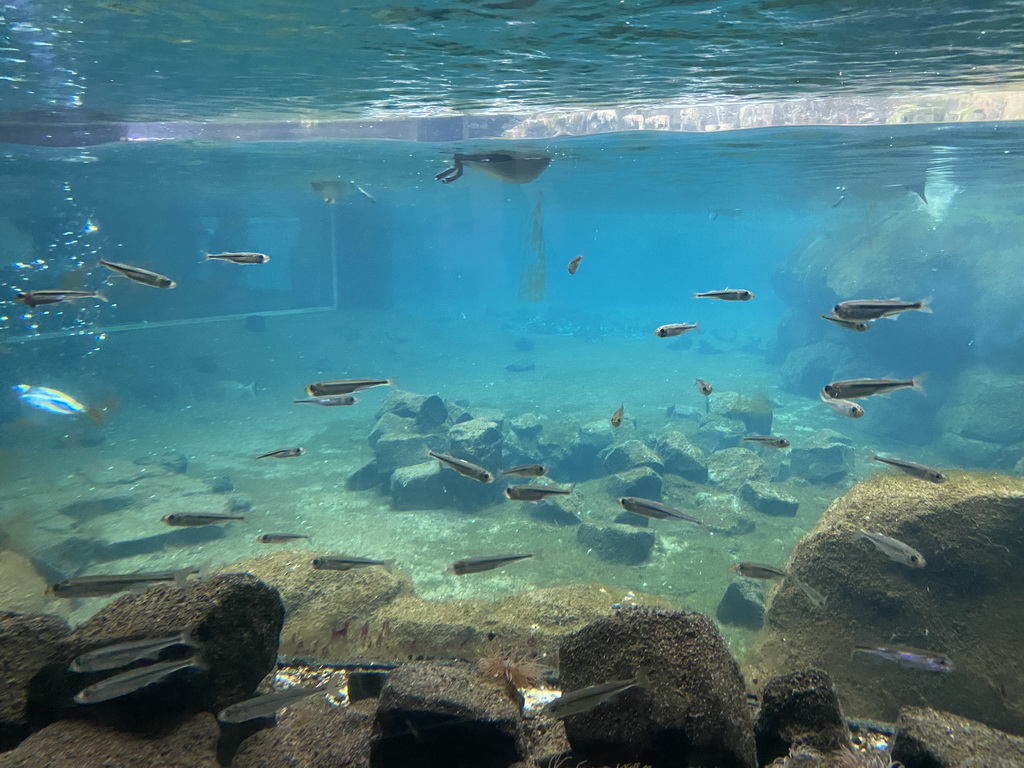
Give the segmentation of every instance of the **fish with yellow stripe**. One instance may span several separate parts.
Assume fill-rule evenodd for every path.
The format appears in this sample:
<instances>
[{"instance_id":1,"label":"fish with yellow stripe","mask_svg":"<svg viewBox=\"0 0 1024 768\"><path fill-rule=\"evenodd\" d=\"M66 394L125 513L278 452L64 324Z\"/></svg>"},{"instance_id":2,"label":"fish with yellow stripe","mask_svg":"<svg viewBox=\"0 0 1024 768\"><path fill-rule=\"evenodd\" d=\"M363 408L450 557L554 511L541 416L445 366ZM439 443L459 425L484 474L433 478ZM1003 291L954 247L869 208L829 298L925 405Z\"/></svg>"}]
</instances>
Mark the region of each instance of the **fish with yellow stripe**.
<instances>
[{"instance_id":1,"label":"fish with yellow stripe","mask_svg":"<svg viewBox=\"0 0 1024 768\"><path fill-rule=\"evenodd\" d=\"M55 389L24 384L19 384L12 387L22 401L32 407L50 413L72 416L87 416L93 423L100 424L105 420L106 415L103 409L87 406L67 394Z\"/></svg>"}]
</instances>

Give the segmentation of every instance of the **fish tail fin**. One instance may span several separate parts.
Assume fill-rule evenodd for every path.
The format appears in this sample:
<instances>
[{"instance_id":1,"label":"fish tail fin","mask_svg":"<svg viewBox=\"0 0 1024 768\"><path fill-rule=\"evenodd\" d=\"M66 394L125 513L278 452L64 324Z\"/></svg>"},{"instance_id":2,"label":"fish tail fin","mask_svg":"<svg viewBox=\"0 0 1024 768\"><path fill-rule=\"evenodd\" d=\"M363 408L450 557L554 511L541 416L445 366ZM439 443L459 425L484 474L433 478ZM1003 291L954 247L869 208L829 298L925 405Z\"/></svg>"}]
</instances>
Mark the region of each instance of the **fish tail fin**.
<instances>
[{"instance_id":1,"label":"fish tail fin","mask_svg":"<svg viewBox=\"0 0 1024 768\"><path fill-rule=\"evenodd\" d=\"M244 388L251 393L253 397L257 397L259 392L259 388L257 383L255 380Z\"/></svg>"},{"instance_id":2,"label":"fish tail fin","mask_svg":"<svg viewBox=\"0 0 1024 768\"><path fill-rule=\"evenodd\" d=\"M912 379L912 389L913 389L923 395L927 394L923 383L928 375L927 373L922 373Z\"/></svg>"},{"instance_id":3,"label":"fish tail fin","mask_svg":"<svg viewBox=\"0 0 1024 768\"><path fill-rule=\"evenodd\" d=\"M110 303L110 300L100 291L98 290L94 292L95 298L96 298L106 303Z\"/></svg>"},{"instance_id":4,"label":"fish tail fin","mask_svg":"<svg viewBox=\"0 0 1024 768\"><path fill-rule=\"evenodd\" d=\"M925 313L933 314L933 311L931 307L933 297L929 296L919 302L921 306L917 310Z\"/></svg>"},{"instance_id":5,"label":"fish tail fin","mask_svg":"<svg viewBox=\"0 0 1024 768\"><path fill-rule=\"evenodd\" d=\"M702 333L700 325L700 324L699 320L698 322L694 323L694 329L693 327L694 332L699 333L697 334Z\"/></svg>"},{"instance_id":6,"label":"fish tail fin","mask_svg":"<svg viewBox=\"0 0 1024 768\"><path fill-rule=\"evenodd\" d=\"M636 686L642 688L650 690L651 686L651 681L648 668L638 668L635 675L636 681Z\"/></svg>"}]
</instances>

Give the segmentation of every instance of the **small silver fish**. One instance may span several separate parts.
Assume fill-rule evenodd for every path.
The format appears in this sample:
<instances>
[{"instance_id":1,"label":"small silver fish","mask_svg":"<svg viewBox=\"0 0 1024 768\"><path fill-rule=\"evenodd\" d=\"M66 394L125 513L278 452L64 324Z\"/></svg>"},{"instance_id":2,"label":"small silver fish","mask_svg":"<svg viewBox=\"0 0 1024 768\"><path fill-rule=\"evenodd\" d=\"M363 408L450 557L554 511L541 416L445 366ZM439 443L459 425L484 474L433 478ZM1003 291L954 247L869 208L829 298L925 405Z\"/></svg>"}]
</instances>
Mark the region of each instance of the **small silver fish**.
<instances>
[{"instance_id":1,"label":"small silver fish","mask_svg":"<svg viewBox=\"0 0 1024 768\"><path fill-rule=\"evenodd\" d=\"M161 521L168 525L176 527L194 527L218 524L234 521L244 521L246 517L237 515L210 513L173 513L162 516Z\"/></svg>"},{"instance_id":2,"label":"small silver fish","mask_svg":"<svg viewBox=\"0 0 1024 768\"><path fill-rule=\"evenodd\" d=\"M311 539L308 535L289 534L281 533L266 533L257 536L257 542L265 544L285 543L301 539Z\"/></svg>"},{"instance_id":3,"label":"small silver fish","mask_svg":"<svg viewBox=\"0 0 1024 768\"><path fill-rule=\"evenodd\" d=\"M174 280L152 271L120 263L112 262L100 259L98 264L120 274L125 277L141 284L162 289L171 289L176 288L177 284Z\"/></svg>"},{"instance_id":4,"label":"small silver fish","mask_svg":"<svg viewBox=\"0 0 1024 768\"><path fill-rule=\"evenodd\" d=\"M270 257L265 254L253 252L227 252L229 253L209 254L205 254L205 260L218 260L241 265L250 265L263 264L270 261Z\"/></svg>"},{"instance_id":5,"label":"small silver fish","mask_svg":"<svg viewBox=\"0 0 1024 768\"><path fill-rule=\"evenodd\" d=\"M698 329L699 323L690 324L684 323L678 323L676 324L667 324L659 327L654 331L655 335L662 338L678 336L686 333L690 331Z\"/></svg>"},{"instance_id":6,"label":"small silver fish","mask_svg":"<svg viewBox=\"0 0 1024 768\"><path fill-rule=\"evenodd\" d=\"M300 404L314 404L322 406L350 406L358 403L360 399L351 395L334 395L332 396L316 397L308 399L299 399L293 400L293 403Z\"/></svg>"},{"instance_id":7,"label":"small silver fish","mask_svg":"<svg viewBox=\"0 0 1024 768\"><path fill-rule=\"evenodd\" d=\"M621 426L623 420L624 412L624 404L622 404L615 412L611 417L610 422L613 427L617 427Z\"/></svg>"},{"instance_id":8,"label":"small silver fish","mask_svg":"<svg viewBox=\"0 0 1024 768\"><path fill-rule=\"evenodd\" d=\"M461 575L486 571L496 569L517 561L533 557L533 554L507 554L463 559L453 563L448 567L448 572L454 575Z\"/></svg>"},{"instance_id":9,"label":"small silver fish","mask_svg":"<svg viewBox=\"0 0 1024 768\"><path fill-rule=\"evenodd\" d=\"M820 401L842 416L850 418L860 418L864 416L865 412L864 408L860 405L847 400L831 398L822 390L819 394Z\"/></svg>"},{"instance_id":10,"label":"small silver fish","mask_svg":"<svg viewBox=\"0 0 1024 768\"><path fill-rule=\"evenodd\" d=\"M389 568L394 562L389 561L350 556L340 555L338 556L320 556L312 560L312 567L317 570L326 570L345 571L363 567L378 566Z\"/></svg>"},{"instance_id":11,"label":"small silver fish","mask_svg":"<svg viewBox=\"0 0 1024 768\"><path fill-rule=\"evenodd\" d=\"M884 659L909 668L920 669L926 671L947 673L953 671L955 667L951 659L944 654L909 647L887 648L881 647L855 646L853 654L861 653Z\"/></svg>"},{"instance_id":12,"label":"small silver fish","mask_svg":"<svg viewBox=\"0 0 1024 768\"><path fill-rule=\"evenodd\" d=\"M559 495L567 495L571 494L571 490L539 485L523 484L509 486L505 489L504 493L507 498L514 501L525 501L529 502L542 500L550 496Z\"/></svg>"},{"instance_id":13,"label":"small silver fish","mask_svg":"<svg viewBox=\"0 0 1024 768\"><path fill-rule=\"evenodd\" d=\"M278 459L300 457L306 453L306 449L302 447L296 447L294 448L287 448L279 449L254 457L257 459L271 458Z\"/></svg>"},{"instance_id":14,"label":"small silver fish","mask_svg":"<svg viewBox=\"0 0 1024 768\"><path fill-rule=\"evenodd\" d=\"M827 395L835 399L860 399L905 388L911 388L919 392L923 392L923 377L919 376L909 380L889 379L876 379L866 378L833 382L825 386L823 390Z\"/></svg>"},{"instance_id":15,"label":"small silver fish","mask_svg":"<svg viewBox=\"0 0 1024 768\"><path fill-rule=\"evenodd\" d=\"M706 381L702 379L695 379L696 385L700 393L705 396L708 396L712 393L713 389L712 385Z\"/></svg>"},{"instance_id":16,"label":"small silver fish","mask_svg":"<svg viewBox=\"0 0 1024 768\"><path fill-rule=\"evenodd\" d=\"M920 552L901 541L880 533L861 530L857 533L857 538L862 538L871 542L881 552L893 561L912 568L922 568L926 566L926 561Z\"/></svg>"},{"instance_id":17,"label":"small silver fish","mask_svg":"<svg viewBox=\"0 0 1024 768\"><path fill-rule=\"evenodd\" d=\"M190 630L184 630L176 635L162 638L152 638L123 642L106 646L81 654L69 666L70 671L82 673L102 671L119 668L140 660L156 660L162 651L177 645L182 645L196 648L197 644Z\"/></svg>"},{"instance_id":18,"label":"small silver fish","mask_svg":"<svg viewBox=\"0 0 1024 768\"><path fill-rule=\"evenodd\" d=\"M465 476L482 483L490 483L494 481L494 475L486 469L480 466L465 460L456 458L445 454L436 453L428 450L427 452L429 456L438 460L461 475Z\"/></svg>"},{"instance_id":19,"label":"small silver fish","mask_svg":"<svg viewBox=\"0 0 1024 768\"><path fill-rule=\"evenodd\" d=\"M108 299L99 291L59 290L31 290L17 293L16 300L32 308L45 305L49 305L86 298L92 298L109 303Z\"/></svg>"},{"instance_id":20,"label":"small silver fish","mask_svg":"<svg viewBox=\"0 0 1024 768\"><path fill-rule=\"evenodd\" d=\"M572 259L571 259L567 266L569 274L573 275L577 272L581 262L583 258L582 254L579 254Z\"/></svg>"},{"instance_id":21,"label":"small silver fish","mask_svg":"<svg viewBox=\"0 0 1024 768\"><path fill-rule=\"evenodd\" d=\"M348 395L364 389L381 386L389 386L394 382L390 379L343 379L317 382L310 384L305 388L308 395L312 397L322 397L340 395Z\"/></svg>"},{"instance_id":22,"label":"small silver fish","mask_svg":"<svg viewBox=\"0 0 1024 768\"><path fill-rule=\"evenodd\" d=\"M826 598L820 592L796 577L791 575L794 585L803 593L816 609L821 609L825 607L826 603Z\"/></svg>"},{"instance_id":23,"label":"small silver fish","mask_svg":"<svg viewBox=\"0 0 1024 768\"><path fill-rule=\"evenodd\" d=\"M743 214L743 209L735 208L716 208L709 215L709 220L714 220L720 217L737 217Z\"/></svg>"},{"instance_id":24,"label":"small silver fish","mask_svg":"<svg viewBox=\"0 0 1024 768\"><path fill-rule=\"evenodd\" d=\"M187 659L155 663L106 678L82 690L74 696L74 701L79 704L93 704L121 697L135 692L150 685L162 682L171 675L181 670L192 667L203 668L202 662L194 656Z\"/></svg>"},{"instance_id":25,"label":"small silver fish","mask_svg":"<svg viewBox=\"0 0 1024 768\"><path fill-rule=\"evenodd\" d=\"M748 301L755 298L755 294L751 291L740 289L724 289L692 294L694 298L710 298L728 301Z\"/></svg>"},{"instance_id":26,"label":"small silver fish","mask_svg":"<svg viewBox=\"0 0 1024 768\"><path fill-rule=\"evenodd\" d=\"M283 707L290 706L295 703L310 696L325 692L326 688L318 688L297 686L239 702L225 708L218 713L217 720L223 723L240 723L259 718L272 716Z\"/></svg>"},{"instance_id":27,"label":"small silver fish","mask_svg":"<svg viewBox=\"0 0 1024 768\"><path fill-rule=\"evenodd\" d=\"M613 680L591 686L571 692L565 692L558 698L546 704L541 711L542 715L554 719L558 719L589 711L634 687L645 683L639 675L638 677L622 680Z\"/></svg>"},{"instance_id":28,"label":"small silver fish","mask_svg":"<svg viewBox=\"0 0 1024 768\"><path fill-rule=\"evenodd\" d=\"M200 573L198 568L184 568L176 570L168 570L152 572L140 572L129 574L98 575L73 577L52 585L48 591L55 597L64 598L78 598L107 596L145 585L173 582L178 586L185 586L188 576Z\"/></svg>"},{"instance_id":29,"label":"small silver fish","mask_svg":"<svg viewBox=\"0 0 1024 768\"><path fill-rule=\"evenodd\" d=\"M670 519L693 523L697 525L704 525L703 521L657 501L635 497L621 497L616 502L627 511L653 519Z\"/></svg>"},{"instance_id":30,"label":"small silver fish","mask_svg":"<svg viewBox=\"0 0 1024 768\"><path fill-rule=\"evenodd\" d=\"M784 438L772 436L756 435L743 437L741 441L753 442L766 447L777 449L782 449L790 447L790 441Z\"/></svg>"},{"instance_id":31,"label":"small silver fish","mask_svg":"<svg viewBox=\"0 0 1024 768\"><path fill-rule=\"evenodd\" d=\"M767 564L752 562L735 563L732 567L733 572L742 577L748 578L765 580L784 579L788 576L787 572L783 570Z\"/></svg>"},{"instance_id":32,"label":"small silver fish","mask_svg":"<svg viewBox=\"0 0 1024 768\"><path fill-rule=\"evenodd\" d=\"M836 317L846 320L873 320L883 318L893 318L900 313L913 310L929 313L933 313L930 307L931 297L915 302L903 302L898 299L876 300L851 300L838 303L833 309L833 313Z\"/></svg>"},{"instance_id":33,"label":"small silver fish","mask_svg":"<svg viewBox=\"0 0 1024 768\"><path fill-rule=\"evenodd\" d=\"M938 470L918 463L892 457L883 457L875 455L870 458L871 461L877 461L901 470L907 474L920 479L937 484L941 484L946 482L948 478L945 474Z\"/></svg>"},{"instance_id":34,"label":"small silver fish","mask_svg":"<svg viewBox=\"0 0 1024 768\"><path fill-rule=\"evenodd\" d=\"M540 477L546 475L548 471L548 467L543 464L527 464L514 467L508 470L502 470L499 474L506 475L511 475L525 477Z\"/></svg>"},{"instance_id":35,"label":"small silver fish","mask_svg":"<svg viewBox=\"0 0 1024 768\"><path fill-rule=\"evenodd\" d=\"M870 330L870 323L858 320L846 320L838 317L821 314L820 317L842 328L859 332L864 332Z\"/></svg>"}]
</instances>

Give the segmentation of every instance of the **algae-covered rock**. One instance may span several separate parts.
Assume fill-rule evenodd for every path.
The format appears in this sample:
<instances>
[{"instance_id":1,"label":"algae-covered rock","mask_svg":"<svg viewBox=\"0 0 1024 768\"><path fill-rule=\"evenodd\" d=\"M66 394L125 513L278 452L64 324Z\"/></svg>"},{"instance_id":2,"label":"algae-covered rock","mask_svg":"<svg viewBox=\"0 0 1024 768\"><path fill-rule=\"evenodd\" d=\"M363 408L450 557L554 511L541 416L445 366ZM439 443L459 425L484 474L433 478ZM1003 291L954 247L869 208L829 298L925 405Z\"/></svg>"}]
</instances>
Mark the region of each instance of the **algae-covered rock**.
<instances>
[{"instance_id":1,"label":"algae-covered rock","mask_svg":"<svg viewBox=\"0 0 1024 768\"><path fill-rule=\"evenodd\" d=\"M831 429L823 429L815 433L813 437L802 440L790 450L790 473L813 483L837 483L846 477L853 467L854 453L852 440Z\"/></svg>"},{"instance_id":2,"label":"algae-covered rock","mask_svg":"<svg viewBox=\"0 0 1024 768\"><path fill-rule=\"evenodd\" d=\"M763 624L765 608L765 590L763 586L751 579L737 579L730 583L716 609L716 618L719 623L742 627L752 630L759 630Z\"/></svg>"},{"instance_id":3,"label":"algae-covered rock","mask_svg":"<svg viewBox=\"0 0 1024 768\"><path fill-rule=\"evenodd\" d=\"M633 439L624 442L609 449L604 456L604 466L606 471L610 473L617 473L641 467L648 467L659 473L664 472L664 466L658 455L639 440Z\"/></svg>"},{"instance_id":4,"label":"algae-covered rock","mask_svg":"<svg viewBox=\"0 0 1024 768\"><path fill-rule=\"evenodd\" d=\"M762 434L771 434L773 418L772 402L766 395L752 396L744 395L734 392L716 392L709 402L709 410L712 417L719 417L742 422L748 432Z\"/></svg>"},{"instance_id":5,"label":"algae-covered rock","mask_svg":"<svg viewBox=\"0 0 1024 768\"><path fill-rule=\"evenodd\" d=\"M749 504L763 514L771 516L795 516L799 505L797 500L774 485L762 480L755 480L745 483L740 489L740 496Z\"/></svg>"},{"instance_id":6,"label":"algae-covered rock","mask_svg":"<svg viewBox=\"0 0 1024 768\"><path fill-rule=\"evenodd\" d=\"M694 444L700 448L705 454L710 454L718 451L737 446L742 436L748 432L745 424L737 419L728 419L721 416L704 420L692 438Z\"/></svg>"},{"instance_id":7,"label":"algae-covered rock","mask_svg":"<svg viewBox=\"0 0 1024 768\"><path fill-rule=\"evenodd\" d=\"M850 738L836 688L828 674L822 670L810 669L773 678L764 686L755 730L759 763L765 765L778 758L787 756L794 743L809 746L826 754L841 750L849 744Z\"/></svg>"},{"instance_id":8,"label":"algae-covered rock","mask_svg":"<svg viewBox=\"0 0 1024 768\"><path fill-rule=\"evenodd\" d=\"M563 639L559 651L562 690L571 691L612 680L628 679L636 675L640 665L649 673L649 687L630 689L597 708L565 719L565 727L574 755L600 765L634 762L656 765L704 765L722 768L753 768L756 764L752 717L745 699L743 678L714 622L700 613L629 609L596 621Z\"/></svg>"},{"instance_id":9,"label":"algae-covered rock","mask_svg":"<svg viewBox=\"0 0 1024 768\"><path fill-rule=\"evenodd\" d=\"M900 711L891 756L906 768L1018 768L1024 764L1024 739L995 730L973 720L923 707L905 707Z\"/></svg>"},{"instance_id":10,"label":"algae-covered rock","mask_svg":"<svg viewBox=\"0 0 1024 768\"><path fill-rule=\"evenodd\" d=\"M681 432L672 430L659 435L655 448L664 463L665 471L699 483L706 482L708 476L707 461L703 451Z\"/></svg>"},{"instance_id":11,"label":"algae-covered rock","mask_svg":"<svg viewBox=\"0 0 1024 768\"><path fill-rule=\"evenodd\" d=\"M753 663L762 679L815 666L827 670L842 693L845 710L850 716L892 721L902 706L926 699L935 707L973 717L995 727L1016 731L1024 729L1024 715L1006 703L1004 691L1024 690L1024 673L1005 661L1024 656L1024 637L1016 628L1024 625L1024 596L1019 587L1019 561L1024 555L1024 478L950 471L947 483L938 486L904 475L881 473L853 487L846 495L833 502L813 530L798 543L786 569L822 593L828 602L825 610L810 610L806 597L788 579L773 596ZM902 645L948 654L956 669L951 673L934 673L852 651L855 646L889 647ZM856 535L861 529L882 533L917 549L927 561L924 568L909 568L890 559Z\"/></svg>"},{"instance_id":12,"label":"algae-covered rock","mask_svg":"<svg viewBox=\"0 0 1024 768\"><path fill-rule=\"evenodd\" d=\"M27 720L26 707L29 683L33 676L48 664L66 655L66 644L70 631L68 625L59 617L42 614L26 615L3 611L0 614L0 719L0 748L16 741L26 733Z\"/></svg>"},{"instance_id":13,"label":"algae-covered rock","mask_svg":"<svg viewBox=\"0 0 1024 768\"><path fill-rule=\"evenodd\" d=\"M767 481L769 474L768 466L765 460L749 449L744 447L734 447L714 452L708 459L708 471L710 483L728 490L737 491L745 484L752 481Z\"/></svg>"},{"instance_id":14,"label":"algae-covered rock","mask_svg":"<svg viewBox=\"0 0 1024 768\"><path fill-rule=\"evenodd\" d=\"M614 437L614 429L606 419L589 423L580 427L574 439L569 443L559 464L559 475L564 477L569 481L581 481L602 475L600 459L601 453L612 444Z\"/></svg>"},{"instance_id":15,"label":"algae-covered rock","mask_svg":"<svg viewBox=\"0 0 1024 768\"><path fill-rule=\"evenodd\" d=\"M379 421L385 413L392 413L400 417L412 419L416 422L416 430L421 433L435 433L443 431L449 416L447 408L441 398L436 395L423 395L392 388L375 416Z\"/></svg>"},{"instance_id":16,"label":"algae-covered rock","mask_svg":"<svg viewBox=\"0 0 1024 768\"><path fill-rule=\"evenodd\" d=\"M609 476L605 482L606 492L612 497L633 496L657 500L661 498L662 488L662 480L660 475L650 467L642 466L620 473Z\"/></svg>"},{"instance_id":17,"label":"algae-covered rock","mask_svg":"<svg viewBox=\"0 0 1024 768\"><path fill-rule=\"evenodd\" d=\"M432 458L427 462L397 468L390 476L390 490L393 508L401 510L418 509L440 509L451 503L443 477L440 462Z\"/></svg>"},{"instance_id":18,"label":"algae-covered rock","mask_svg":"<svg viewBox=\"0 0 1024 768\"><path fill-rule=\"evenodd\" d=\"M602 526L583 524L577 528L577 539L581 546L592 552L598 557L607 562L631 565L639 565L648 559L655 540L655 533L647 529L615 524Z\"/></svg>"}]
</instances>

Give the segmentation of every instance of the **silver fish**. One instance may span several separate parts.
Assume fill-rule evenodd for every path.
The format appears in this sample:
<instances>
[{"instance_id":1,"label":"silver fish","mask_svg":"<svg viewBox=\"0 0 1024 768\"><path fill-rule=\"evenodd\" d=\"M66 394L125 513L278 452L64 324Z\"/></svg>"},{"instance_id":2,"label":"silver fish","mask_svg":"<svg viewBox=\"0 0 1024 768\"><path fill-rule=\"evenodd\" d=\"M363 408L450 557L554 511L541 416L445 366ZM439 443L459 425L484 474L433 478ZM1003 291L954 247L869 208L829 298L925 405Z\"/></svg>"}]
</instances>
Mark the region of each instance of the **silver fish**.
<instances>
[{"instance_id":1,"label":"silver fish","mask_svg":"<svg viewBox=\"0 0 1024 768\"><path fill-rule=\"evenodd\" d=\"M344 379L317 382L307 385L306 392L312 397L322 397L340 395L348 395L364 389L380 386L389 386L393 383L391 379Z\"/></svg>"},{"instance_id":2,"label":"silver fish","mask_svg":"<svg viewBox=\"0 0 1024 768\"><path fill-rule=\"evenodd\" d=\"M937 484L941 484L946 482L948 478L945 474L938 470L918 463L892 457L883 457L875 455L869 460L877 461L896 468L914 477Z\"/></svg>"},{"instance_id":3,"label":"silver fish","mask_svg":"<svg viewBox=\"0 0 1024 768\"><path fill-rule=\"evenodd\" d=\"M350 406L359 402L359 398L349 395L334 395L330 396L317 397L309 399L299 399L293 400L293 403L300 404L314 404L322 406Z\"/></svg>"},{"instance_id":4,"label":"silver fish","mask_svg":"<svg viewBox=\"0 0 1024 768\"><path fill-rule=\"evenodd\" d=\"M465 460L456 458L445 454L436 453L428 450L427 452L429 456L438 460L450 468L462 475L483 483L490 483L494 481L494 475L486 469L480 466Z\"/></svg>"},{"instance_id":5,"label":"silver fish","mask_svg":"<svg viewBox=\"0 0 1024 768\"><path fill-rule=\"evenodd\" d=\"M162 516L161 521L168 525L176 527L194 527L218 524L234 521L245 521L244 516L226 514L210 513L173 513Z\"/></svg>"},{"instance_id":6,"label":"silver fish","mask_svg":"<svg viewBox=\"0 0 1024 768\"><path fill-rule=\"evenodd\" d=\"M392 565L393 561L388 561L350 556L341 555L339 556L322 556L312 559L312 567L317 570L326 570L345 571L363 567L380 566L387 568Z\"/></svg>"},{"instance_id":7,"label":"silver fish","mask_svg":"<svg viewBox=\"0 0 1024 768\"><path fill-rule=\"evenodd\" d=\"M656 501L637 497L621 497L616 502L627 511L653 519L670 519L693 523L697 525L704 525L703 521L692 516Z\"/></svg>"},{"instance_id":8,"label":"silver fish","mask_svg":"<svg viewBox=\"0 0 1024 768\"><path fill-rule=\"evenodd\" d=\"M873 320L883 318L893 318L900 313L914 310L929 313L933 313L930 307L931 297L915 302L903 302L898 299L876 300L851 300L838 303L833 309L833 313L836 317L846 320Z\"/></svg>"},{"instance_id":9,"label":"silver fish","mask_svg":"<svg viewBox=\"0 0 1024 768\"><path fill-rule=\"evenodd\" d=\"M546 475L548 471L548 467L543 464L527 464L514 467L508 470L502 470L499 474L506 475L511 475L525 477L540 477Z\"/></svg>"},{"instance_id":10,"label":"silver fish","mask_svg":"<svg viewBox=\"0 0 1024 768\"><path fill-rule=\"evenodd\" d=\"M120 263L111 262L100 259L98 264L120 274L125 277L141 284L163 289L171 289L176 288L177 284L174 280L152 271Z\"/></svg>"},{"instance_id":11,"label":"silver fish","mask_svg":"<svg viewBox=\"0 0 1024 768\"><path fill-rule=\"evenodd\" d=\"M311 539L308 535L289 534L281 533L266 533L258 535L257 541L264 544L283 543L300 539Z\"/></svg>"},{"instance_id":12,"label":"silver fish","mask_svg":"<svg viewBox=\"0 0 1024 768\"><path fill-rule=\"evenodd\" d=\"M581 262L583 258L582 254L579 254L572 259L571 259L567 266L569 274L573 275L577 272Z\"/></svg>"},{"instance_id":13,"label":"silver fish","mask_svg":"<svg viewBox=\"0 0 1024 768\"><path fill-rule=\"evenodd\" d=\"M751 291L740 289L724 289L692 294L694 298L710 298L728 301L748 301L755 298L755 294Z\"/></svg>"},{"instance_id":14,"label":"silver fish","mask_svg":"<svg viewBox=\"0 0 1024 768\"><path fill-rule=\"evenodd\" d=\"M912 568L922 568L926 566L926 561L920 552L901 541L880 533L861 530L857 533L857 538L862 538L871 542L881 552L893 561Z\"/></svg>"},{"instance_id":15,"label":"silver fish","mask_svg":"<svg viewBox=\"0 0 1024 768\"><path fill-rule=\"evenodd\" d=\"M779 579L785 579L788 575L786 571L767 564L751 562L735 563L732 567L733 572L742 577L756 579L770 580Z\"/></svg>"},{"instance_id":16,"label":"silver fish","mask_svg":"<svg viewBox=\"0 0 1024 768\"><path fill-rule=\"evenodd\" d=\"M864 408L860 405L847 400L831 398L823 390L819 393L819 397L822 402L840 415L850 418L860 418L864 416L865 412Z\"/></svg>"},{"instance_id":17,"label":"silver fish","mask_svg":"<svg viewBox=\"0 0 1024 768\"><path fill-rule=\"evenodd\" d=\"M50 591L53 596L61 598L78 598L107 596L145 585L173 582L178 586L184 586L188 576L199 573L199 568L184 568L176 570L169 570L153 572L140 572L129 574L95 575L68 578L51 586Z\"/></svg>"},{"instance_id":18,"label":"silver fish","mask_svg":"<svg viewBox=\"0 0 1024 768\"><path fill-rule=\"evenodd\" d=\"M805 595L815 608L822 609L826 604L826 598L820 592L801 580L791 575L794 585Z\"/></svg>"},{"instance_id":19,"label":"silver fish","mask_svg":"<svg viewBox=\"0 0 1024 768\"><path fill-rule=\"evenodd\" d=\"M514 501L539 501L554 495L567 495L571 494L571 489L563 489L547 486L526 484L508 486L505 490L504 493L507 498Z\"/></svg>"},{"instance_id":20,"label":"silver fish","mask_svg":"<svg viewBox=\"0 0 1024 768\"><path fill-rule=\"evenodd\" d=\"M820 317L842 328L859 332L864 332L870 330L870 325L868 322L856 320L846 320L838 317L825 315L821 314Z\"/></svg>"},{"instance_id":21,"label":"silver fish","mask_svg":"<svg viewBox=\"0 0 1024 768\"><path fill-rule=\"evenodd\" d=\"M507 554L463 559L453 563L448 567L448 572L454 575L461 575L486 571L496 569L517 561L533 557L533 554Z\"/></svg>"},{"instance_id":22,"label":"silver fish","mask_svg":"<svg viewBox=\"0 0 1024 768\"><path fill-rule=\"evenodd\" d=\"M662 338L678 336L686 333L690 331L698 329L699 323L690 324L684 323L678 323L676 324L667 324L659 327L654 331L655 335Z\"/></svg>"},{"instance_id":23,"label":"silver fish","mask_svg":"<svg viewBox=\"0 0 1024 768\"><path fill-rule=\"evenodd\" d=\"M287 448L279 449L257 456L256 459L272 458L277 459L299 457L306 453L306 449L302 447L296 447L294 448Z\"/></svg>"},{"instance_id":24,"label":"silver fish","mask_svg":"<svg viewBox=\"0 0 1024 768\"><path fill-rule=\"evenodd\" d=\"M30 307L49 305L86 298L94 298L106 302L110 301L99 291L55 290L30 290L17 293L16 300Z\"/></svg>"},{"instance_id":25,"label":"silver fish","mask_svg":"<svg viewBox=\"0 0 1024 768\"><path fill-rule=\"evenodd\" d=\"M183 660L160 662L109 677L82 690L74 696L74 701L79 704L93 704L121 697L138 691L150 685L162 682L169 676L181 670L192 667L203 668L201 661L194 656Z\"/></svg>"},{"instance_id":26,"label":"silver fish","mask_svg":"<svg viewBox=\"0 0 1024 768\"><path fill-rule=\"evenodd\" d=\"M866 378L833 382L825 386L823 390L827 395L835 399L859 399L890 392L904 388L911 388L919 392L923 392L923 377L919 376L909 380L889 379L876 379Z\"/></svg>"},{"instance_id":27,"label":"silver fish","mask_svg":"<svg viewBox=\"0 0 1024 768\"><path fill-rule=\"evenodd\" d=\"M162 651L177 645L182 645L196 648L197 644L190 630L184 630L176 635L162 638L153 638L123 642L103 647L81 654L69 665L69 670L75 672L94 672L120 668L139 660L156 660Z\"/></svg>"},{"instance_id":28,"label":"silver fish","mask_svg":"<svg viewBox=\"0 0 1024 768\"><path fill-rule=\"evenodd\" d=\"M250 252L227 252L229 253L209 254L205 254L205 260L219 260L241 265L248 265L263 264L269 262L270 257L262 253Z\"/></svg>"},{"instance_id":29,"label":"silver fish","mask_svg":"<svg viewBox=\"0 0 1024 768\"><path fill-rule=\"evenodd\" d=\"M902 666L934 672L951 672L955 668L951 659L944 654L907 647L891 648L860 646L856 646L853 651L854 654L861 653L870 655L896 663Z\"/></svg>"},{"instance_id":30,"label":"silver fish","mask_svg":"<svg viewBox=\"0 0 1024 768\"><path fill-rule=\"evenodd\" d=\"M283 707L289 706L307 697L325 692L325 688L317 688L296 686L239 702L229 706L220 711L217 716L218 721L225 723L240 723L259 718L272 716Z\"/></svg>"},{"instance_id":31,"label":"silver fish","mask_svg":"<svg viewBox=\"0 0 1024 768\"><path fill-rule=\"evenodd\" d=\"M755 435L742 437L742 441L753 442L763 446L778 449L782 449L790 447L790 441L784 438L772 436Z\"/></svg>"},{"instance_id":32,"label":"silver fish","mask_svg":"<svg viewBox=\"0 0 1024 768\"><path fill-rule=\"evenodd\" d=\"M544 716L557 719L589 711L628 690L642 683L638 676L630 679L609 681L574 691L564 693L558 698L546 704L540 712Z\"/></svg>"}]
</instances>

